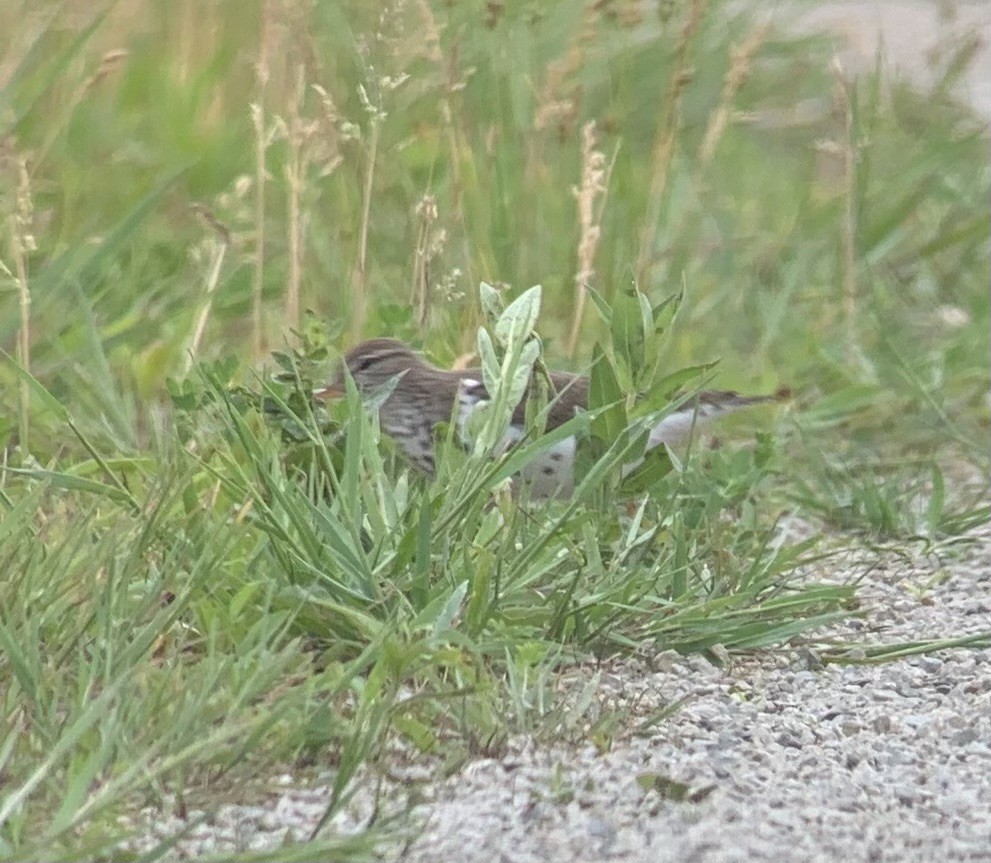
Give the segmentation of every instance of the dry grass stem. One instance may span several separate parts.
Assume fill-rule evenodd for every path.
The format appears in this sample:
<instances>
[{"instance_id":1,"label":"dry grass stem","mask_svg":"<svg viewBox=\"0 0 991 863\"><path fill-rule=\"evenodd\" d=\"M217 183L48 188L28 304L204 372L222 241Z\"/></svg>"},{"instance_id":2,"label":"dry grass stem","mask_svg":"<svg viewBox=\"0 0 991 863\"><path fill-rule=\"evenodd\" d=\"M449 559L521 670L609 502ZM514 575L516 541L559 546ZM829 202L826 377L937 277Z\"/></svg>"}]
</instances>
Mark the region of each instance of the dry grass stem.
<instances>
[{"instance_id":1,"label":"dry grass stem","mask_svg":"<svg viewBox=\"0 0 991 863\"><path fill-rule=\"evenodd\" d=\"M62 111L60 122L52 125L51 131L33 157L32 171L36 173L53 145L63 133L78 106L89 93L107 79L112 73L118 69L129 56L130 52L124 49L117 49L105 53L101 58L96 70L76 87Z\"/></svg>"},{"instance_id":2,"label":"dry grass stem","mask_svg":"<svg viewBox=\"0 0 991 863\"><path fill-rule=\"evenodd\" d=\"M571 129L578 115L579 85L569 84L584 64L588 47L595 44L598 34L598 26L603 4L597 0L592 0L584 5L581 19L571 43L563 56L549 64L540 97L534 115L534 130L541 131L556 124L562 137Z\"/></svg>"},{"instance_id":3,"label":"dry grass stem","mask_svg":"<svg viewBox=\"0 0 991 863\"><path fill-rule=\"evenodd\" d=\"M252 347L256 359L263 355L265 348L262 318L265 252L266 168L266 155L268 143L266 128L266 91L270 76L270 55L275 34L273 0L264 0L262 7L262 22L259 46L259 54L256 66L256 100L252 107L252 121L255 134L255 239L252 293Z\"/></svg>"},{"instance_id":4,"label":"dry grass stem","mask_svg":"<svg viewBox=\"0 0 991 863\"><path fill-rule=\"evenodd\" d=\"M436 250L436 243L431 241L434 235L433 227L439 217L436 199L431 195L424 195L416 206L416 214L419 219L419 225L413 263L413 277L411 295L411 303L414 309L414 318L417 326L422 333L426 323L428 312L428 289L430 262Z\"/></svg>"},{"instance_id":5,"label":"dry grass stem","mask_svg":"<svg viewBox=\"0 0 991 863\"><path fill-rule=\"evenodd\" d=\"M288 103L285 116L273 115L268 128L261 122L257 126L264 131L262 150L279 137L285 138L286 159L283 171L286 187L286 210L287 268L283 323L291 331L296 332L300 329L307 226L312 210L310 204L316 182L329 176L342 161L339 150L340 140L351 137L351 125L341 120L327 89L315 83L307 84L320 67L308 28L306 7L290 2L277 3L272 0L268 25L271 45L267 57L278 74L277 52L285 55L284 65L288 88ZM265 171L264 151L258 154L258 170ZM309 110L311 94L320 101Z\"/></svg>"},{"instance_id":6,"label":"dry grass stem","mask_svg":"<svg viewBox=\"0 0 991 863\"><path fill-rule=\"evenodd\" d=\"M689 49L697 33L706 9L706 0L693 0L688 16L676 47L670 80L663 104L664 111L653 153L651 176L644 225L641 235L636 271L638 283L645 284L648 262L652 258L653 245L658 232L663 199L671 163L680 116L680 104L683 91L691 76L689 61Z\"/></svg>"},{"instance_id":7,"label":"dry grass stem","mask_svg":"<svg viewBox=\"0 0 991 863\"><path fill-rule=\"evenodd\" d=\"M733 47L731 65L726 75L719 105L711 115L699 154L700 167L706 166L711 160L728 124L732 109L733 101L750 74L753 58L765 40L769 27L769 23L763 23L754 28L741 45Z\"/></svg>"},{"instance_id":8,"label":"dry grass stem","mask_svg":"<svg viewBox=\"0 0 991 863\"><path fill-rule=\"evenodd\" d=\"M582 170L581 185L572 189L576 198L580 233L577 254L578 267L575 277L575 298L574 311L567 349L568 358L573 358L577 347L583 319L588 289L594 276L594 259L601 233L601 209L596 213L596 200L605 195L607 188L606 159L597 147L595 120L585 123L582 132Z\"/></svg>"},{"instance_id":9,"label":"dry grass stem","mask_svg":"<svg viewBox=\"0 0 991 863\"><path fill-rule=\"evenodd\" d=\"M188 374L196 358L211 313L214 295L219 282L219 278L227 250L231 242L230 232L216 217L211 211L201 205L195 204L191 207L207 224L213 230L213 237L210 245L212 257L207 277L204 301L197 318L184 366L184 373Z\"/></svg>"},{"instance_id":10,"label":"dry grass stem","mask_svg":"<svg viewBox=\"0 0 991 863\"><path fill-rule=\"evenodd\" d=\"M459 57L458 46L455 41L446 59L442 50L441 31L433 11L426 0L416 0L416 8L420 18L424 56L439 68L443 68L444 78L439 97L439 104L449 155L449 166L451 171L449 201L452 218L460 222L465 238L470 234L463 206L462 156L458 128L455 121L456 113L452 104L451 95L460 91L467 85L467 79L474 70L470 70L464 75L459 74ZM470 264L471 256L466 242L465 247L465 261Z\"/></svg>"},{"instance_id":11,"label":"dry grass stem","mask_svg":"<svg viewBox=\"0 0 991 863\"><path fill-rule=\"evenodd\" d=\"M15 266L19 305L20 319L16 344L18 362L25 371L30 371L30 312L31 298L28 284L24 252L16 216L12 216L10 222L11 244ZM29 452L29 389L27 380L22 378L19 382L19 439L22 452Z\"/></svg>"},{"instance_id":12,"label":"dry grass stem","mask_svg":"<svg viewBox=\"0 0 991 863\"><path fill-rule=\"evenodd\" d=\"M527 136L524 175L528 184L534 186L545 183L548 172L547 151L555 146L544 133L554 130L559 143L569 139L575 132L580 113L581 94L580 73L585 64L590 46L593 50L599 37L599 24L604 5L596 0L588 0L582 8L580 19L572 30L570 41L564 53L548 64L534 109L532 129L534 133ZM529 266L528 255L529 247L524 243L519 250L519 268L525 271Z\"/></svg>"},{"instance_id":13,"label":"dry grass stem","mask_svg":"<svg viewBox=\"0 0 991 863\"><path fill-rule=\"evenodd\" d=\"M842 282L842 305L848 339L847 350L852 360L854 352L857 297L857 284L855 242L856 233L855 192L856 151L857 143L854 139L854 121L850 85L838 57L833 60L832 69L836 83L835 91L837 103L843 118L843 140L839 147L843 162L843 182L844 211L840 227Z\"/></svg>"},{"instance_id":14,"label":"dry grass stem","mask_svg":"<svg viewBox=\"0 0 991 863\"><path fill-rule=\"evenodd\" d=\"M291 100L288 127L288 156L286 168L288 203L288 216L287 237L289 258L285 302L285 323L291 330L299 329L299 320L302 262L302 214L301 201L305 179L307 156L305 151L310 129L302 116L303 103L305 92L305 68L298 64L294 93Z\"/></svg>"},{"instance_id":15,"label":"dry grass stem","mask_svg":"<svg viewBox=\"0 0 991 863\"><path fill-rule=\"evenodd\" d=\"M33 233L34 210L27 159L16 158L16 199L14 211L10 218L10 240L19 305L19 325L17 333L16 350L18 362L26 373L31 371L31 298L27 272L26 254L37 248ZM27 380L23 378L19 381L19 441L23 453L29 452L29 388Z\"/></svg>"},{"instance_id":16,"label":"dry grass stem","mask_svg":"<svg viewBox=\"0 0 991 863\"><path fill-rule=\"evenodd\" d=\"M111 74L129 57L130 53L127 49L118 49L107 52L103 55L96 70L83 84L80 98L100 84Z\"/></svg>"},{"instance_id":17,"label":"dry grass stem","mask_svg":"<svg viewBox=\"0 0 991 863\"><path fill-rule=\"evenodd\" d=\"M362 332L367 314L367 251L372 195L381 121L377 114L371 118L370 136L367 151L367 161L363 193L362 210L357 261L353 279L354 297L354 307L352 325L353 334L357 336Z\"/></svg>"}]
</instances>

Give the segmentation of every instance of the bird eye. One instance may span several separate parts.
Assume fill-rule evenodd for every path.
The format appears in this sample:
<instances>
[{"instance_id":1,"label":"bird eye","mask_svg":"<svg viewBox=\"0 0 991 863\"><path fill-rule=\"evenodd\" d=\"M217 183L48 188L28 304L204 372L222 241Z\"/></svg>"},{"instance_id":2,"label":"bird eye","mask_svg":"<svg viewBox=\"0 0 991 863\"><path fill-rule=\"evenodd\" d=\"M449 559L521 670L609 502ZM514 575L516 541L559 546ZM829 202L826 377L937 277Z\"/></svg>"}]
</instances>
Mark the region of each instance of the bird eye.
<instances>
[{"instance_id":1,"label":"bird eye","mask_svg":"<svg viewBox=\"0 0 991 863\"><path fill-rule=\"evenodd\" d=\"M366 370L374 361L374 357L367 356L361 358L351 369L352 378Z\"/></svg>"}]
</instances>

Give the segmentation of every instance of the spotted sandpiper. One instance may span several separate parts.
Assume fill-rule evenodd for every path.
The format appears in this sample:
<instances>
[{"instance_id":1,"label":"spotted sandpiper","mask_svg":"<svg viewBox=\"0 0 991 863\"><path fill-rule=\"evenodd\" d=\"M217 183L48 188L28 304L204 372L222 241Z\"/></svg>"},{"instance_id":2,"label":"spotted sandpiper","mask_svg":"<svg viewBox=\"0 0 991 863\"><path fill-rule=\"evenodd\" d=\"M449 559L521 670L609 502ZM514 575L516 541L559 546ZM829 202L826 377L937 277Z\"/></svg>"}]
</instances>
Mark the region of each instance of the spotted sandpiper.
<instances>
[{"instance_id":1,"label":"spotted sandpiper","mask_svg":"<svg viewBox=\"0 0 991 863\"><path fill-rule=\"evenodd\" d=\"M395 387L378 409L381 426L415 467L430 476L435 470L434 429L438 424L454 420L463 444L471 413L478 404L489 399L480 369L446 370L432 366L402 341L379 337L358 344L348 352L332 384L316 392L320 396L343 395L345 388L343 366L347 368L360 394L368 395L395 379ZM647 450L683 439L695 425L749 406L775 400L776 396L743 396L733 391L702 391L682 407L664 416L650 431ZM574 486L575 437L571 435L540 454L521 471L533 497L568 496ZM589 377L553 371L549 376L556 392L550 394L546 425L547 432L557 428L588 407ZM526 397L513 413L504 447L521 439L525 432Z\"/></svg>"}]
</instances>

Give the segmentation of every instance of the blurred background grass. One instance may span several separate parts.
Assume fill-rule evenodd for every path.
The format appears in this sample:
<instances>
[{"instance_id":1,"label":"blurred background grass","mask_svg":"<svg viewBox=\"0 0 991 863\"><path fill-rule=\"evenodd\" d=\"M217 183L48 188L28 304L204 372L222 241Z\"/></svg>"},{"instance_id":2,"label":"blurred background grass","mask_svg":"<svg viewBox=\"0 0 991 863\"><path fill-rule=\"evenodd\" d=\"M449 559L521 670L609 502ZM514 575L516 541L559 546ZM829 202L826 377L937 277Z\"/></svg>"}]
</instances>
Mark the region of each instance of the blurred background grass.
<instances>
[{"instance_id":1,"label":"blurred background grass","mask_svg":"<svg viewBox=\"0 0 991 863\"><path fill-rule=\"evenodd\" d=\"M117 2L99 14L91 4L7 3L3 3L2 125L6 213L25 211L32 372L90 420L103 413L121 444L140 444L140 404L162 397L165 375L181 373L203 305L218 234L190 206L204 206L231 236L197 355L261 359L308 308L336 323L345 338L384 333L426 341L441 362L470 349L478 320L476 288L481 279L516 290L542 282L549 355L563 359L574 306L580 225L573 189L582 182L582 124L594 119L606 175L593 209L600 234L591 283L608 298L634 281L655 299L684 288L688 299L669 347L671 364L721 358L720 381L753 390L789 383L806 401L846 391L857 411L851 422L927 449L943 444L948 420L968 439L986 431L988 279L986 130L965 110L881 78L852 82L830 72L828 40L793 37L757 23L739 6L680 3L399 3L378 9L359 3ZM0 320L0 341L12 351L20 320L17 293L8 278ZM576 363L588 356L598 324L590 313L581 331ZM426 321L420 326L410 302L417 279L426 285ZM57 447L40 424L33 448L42 457ZM6 412L1 434L11 441L14 419ZM262 154L266 189L257 198Z\"/></svg>"}]
</instances>

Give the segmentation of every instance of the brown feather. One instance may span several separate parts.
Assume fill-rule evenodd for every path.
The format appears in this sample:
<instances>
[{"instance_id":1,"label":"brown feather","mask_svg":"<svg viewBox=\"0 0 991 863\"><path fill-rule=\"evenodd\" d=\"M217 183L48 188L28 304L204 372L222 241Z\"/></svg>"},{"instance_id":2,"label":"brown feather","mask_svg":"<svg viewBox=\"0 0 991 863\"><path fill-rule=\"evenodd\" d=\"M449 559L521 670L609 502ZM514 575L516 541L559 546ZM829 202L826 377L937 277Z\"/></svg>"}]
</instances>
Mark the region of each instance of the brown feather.
<instances>
[{"instance_id":1,"label":"brown feather","mask_svg":"<svg viewBox=\"0 0 991 863\"><path fill-rule=\"evenodd\" d=\"M394 391L383 407L383 411L398 410L405 414L424 417L433 425L450 420L462 381L479 381L477 391L480 399L486 397L481 369L443 370L429 364L403 342L386 338L377 338L360 343L346 354L344 362L362 392L383 385L395 375L403 374ZM550 405L547 421L547 430L554 429L573 418L577 408L588 409L589 379L585 376L553 371L550 376L556 392L547 394ZM703 391L694 396L686 406L687 411L697 403L702 413L725 411L773 400L778 396L744 396L732 391ZM513 412L513 424L524 425L526 402L525 397ZM343 392L343 366L326 392Z\"/></svg>"}]
</instances>

